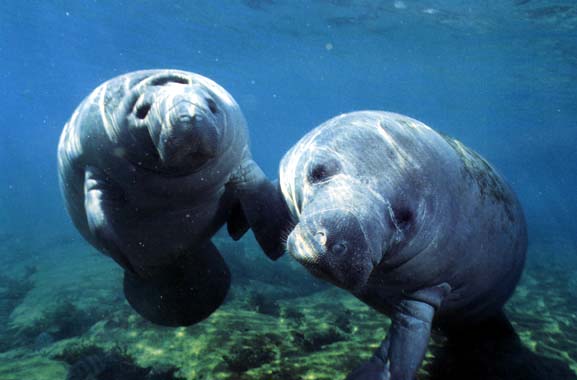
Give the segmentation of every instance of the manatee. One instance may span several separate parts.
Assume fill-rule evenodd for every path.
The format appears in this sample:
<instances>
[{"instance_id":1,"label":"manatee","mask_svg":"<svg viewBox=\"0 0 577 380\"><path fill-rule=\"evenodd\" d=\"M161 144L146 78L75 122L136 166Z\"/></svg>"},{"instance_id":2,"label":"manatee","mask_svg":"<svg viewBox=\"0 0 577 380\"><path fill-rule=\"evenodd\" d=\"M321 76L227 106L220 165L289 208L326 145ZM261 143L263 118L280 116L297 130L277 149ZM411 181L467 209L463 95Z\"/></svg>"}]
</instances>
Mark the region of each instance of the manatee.
<instances>
[{"instance_id":1,"label":"manatee","mask_svg":"<svg viewBox=\"0 0 577 380\"><path fill-rule=\"evenodd\" d=\"M526 224L521 207L513 192L498 173L479 155L459 142L436 132L421 122L399 114L375 111L361 111L342 115L329 120L305 135L282 159L280 169L280 188L296 225L287 239L287 251L313 274L347 291L377 311L391 317L391 326L385 339L369 361L352 372L347 379L355 380L392 379L413 380L425 355L432 327L449 335L472 330L488 321L504 321L503 306L515 289L524 267L527 244Z\"/></svg>"},{"instance_id":2,"label":"manatee","mask_svg":"<svg viewBox=\"0 0 577 380\"><path fill-rule=\"evenodd\" d=\"M60 185L67 209L75 226L89 243L116 261L124 270L124 293L131 306L146 319L158 324L170 326L189 325L203 320L221 305L229 289L230 273L222 257L210 239L226 222L229 233L236 241L250 228L267 255L275 260L285 250L277 234L277 208L265 205L275 204L276 199L283 205L278 186L268 180L251 156L245 119L237 103L227 91L211 80L198 74L175 70L146 70L129 73L112 79L97 87L77 108L63 130L58 147L58 169Z\"/></svg>"}]
</instances>

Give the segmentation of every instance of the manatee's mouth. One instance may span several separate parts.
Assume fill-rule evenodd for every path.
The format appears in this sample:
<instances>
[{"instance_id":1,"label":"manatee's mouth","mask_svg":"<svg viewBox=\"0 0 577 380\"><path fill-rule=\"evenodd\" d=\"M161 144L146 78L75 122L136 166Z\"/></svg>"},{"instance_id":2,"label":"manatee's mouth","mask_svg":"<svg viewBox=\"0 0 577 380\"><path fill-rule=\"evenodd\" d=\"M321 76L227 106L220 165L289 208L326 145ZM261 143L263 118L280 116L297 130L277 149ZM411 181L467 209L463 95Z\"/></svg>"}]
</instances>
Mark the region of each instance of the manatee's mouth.
<instances>
[{"instance_id":1,"label":"manatee's mouth","mask_svg":"<svg viewBox=\"0 0 577 380\"><path fill-rule=\"evenodd\" d=\"M177 166L163 165L161 160L155 148L152 149L153 153L148 155L154 157L154 159L146 161L133 158L129 156L124 157L133 165L146 172L168 178L185 177L201 171L212 163L217 157L217 155L205 155L192 152L182 157L183 162L184 160L188 164Z\"/></svg>"},{"instance_id":2,"label":"manatee's mouth","mask_svg":"<svg viewBox=\"0 0 577 380\"><path fill-rule=\"evenodd\" d=\"M191 155L184 156L182 160L190 162L185 166L178 166L176 165L172 166L168 165L160 166L156 172L160 174L165 177L176 177L187 176L195 173L201 171L204 167L208 166L210 162L214 159L214 156L202 156L194 154L189 154Z\"/></svg>"},{"instance_id":3,"label":"manatee's mouth","mask_svg":"<svg viewBox=\"0 0 577 380\"><path fill-rule=\"evenodd\" d=\"M312 274L316 277L323 279L330 282L333 282L337 279L333 279L327 267L323 268L323 264L321 262L322 255L324 254L322 246L307 229L302 228L300 223L295 226L295 227L287 239L286 248L287 252L298 262L302 265Z\"/></svg>"},{"instance_id":4,"label":"manatee's mouth","mask_svg":"<svg viewBox=\"0 0 577 380\"><path fill-rule=\"evenodd\" d=\"M138 169L155 175L167 178L172 178L185 177L202 171L206 167L210 165L214 158L209 158L198 165L185 168L176 168L164 167L157 164L149 165L145 165L139 161L129 160L134 166L138 167Z\"/></svg>"},{"instance_id":5,"label":"manatee's mouth","mask_svg":"<svg viewBox=\"0 0 577 380\"><path fill-rule=\"evenodd\" d=\"M302 264L307 266L317 262L319 257L324 253L323 248L318 241L314 239L312 234L305 228L303 228L301 222L295 226L295 227L287 240L287 250L289 254Z\"/></svg>"}]
</instances>

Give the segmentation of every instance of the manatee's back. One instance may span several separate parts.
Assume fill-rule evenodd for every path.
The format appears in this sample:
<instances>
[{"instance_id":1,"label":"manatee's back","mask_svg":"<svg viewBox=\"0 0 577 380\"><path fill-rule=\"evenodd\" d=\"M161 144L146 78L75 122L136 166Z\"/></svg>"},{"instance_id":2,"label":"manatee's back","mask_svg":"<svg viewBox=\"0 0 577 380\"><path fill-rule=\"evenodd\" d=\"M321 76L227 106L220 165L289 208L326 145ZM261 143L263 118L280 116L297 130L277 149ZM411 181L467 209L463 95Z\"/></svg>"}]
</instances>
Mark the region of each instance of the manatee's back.
<instances>
[{"instance_id":1,"label":"manatee's back","mask_svg":"<svg viewBox=\"0 0 577 380\"><path fill-rule=\"evenodd\" d=\"M407 252L407 261L398 268L404 275L418 273L423 285L430 286L444 282L450 283L452 290L439 311L438 316L450 319L475 319L499 311L512 294L520 278L524 265L527 246L527 230L522 208L514 193L504 179L484 158L458 141L442 135L424 124L407 117L388 114L398 122L389 124L389 128L398 128L402 137L396 140L402 145L403 138L410 137L407 141L419 140L420 148L415 158L419 162L403 178L411 178L404 188L407 193L420 189L412 195L417 197L423 196L431 211L422 222L424 226L417 235L412 237L413 250L418 254ZM409 150L415 155L416 144Z\"/></svg>"},{"instance_id":2,"label":"manatee's back","mask_svg":"<svg viewBox=\"0 0 577 380\"><path fill-rule=\"evenodd\" d=\"M425 247L409 260L398 268L405 273L420 273L423 285L430 286L446 281L453 288L438 313L439 319L475 320L499 311L512 294L520 278L524 265L527 246L527 229L522 207L513 191L502 176L481 156L458 141L442 135L424 124L407 119L407 129L417 128L423 133L412 137L420 139L427 148L419 154L421 161L415 168L417 175L409 182L417 188L420 181L427 185L420 192L429 194L426 203L431 205L431 211L424 221L424 227L412 240L422 238L416 246ZM427 160L422 158L431 155Z\"/></svg>"},{"instance_id":3,"label":"manatee's back","mask_svg":"<svg viewBox=\"0 0 577 380\"><path fill-rule=\"evenodd\" d=\"M526 225L521 207L513 192L500 175L480 156L456 141L441 135L421 122L402 115L382 112L364 112L365 117L379 121L371 124L383 128L385 148L393 147L394 155L386 155L389 161L382 164L381 177L386 178L393 193L419 206L420 212L416 213L416 227L406 231L399 247L386 255L379 268L370 279L370 284L363 300L384 313L391 311L388 301L402 296L398 291L412 291L446 282L453 288L438 313L439 318L456 319L475 318L501 309L514 290L523 269L527 244ZM383 195L391 197L388 189Z\"/></svg>"},{"instance_id":4,"label":"manatee's back","mask_svg":"<svg viewBox=\"0 0 577 380\"><path fill-rule=\"evenodd\" d=\"M515 194L506 181L487 161L474 151L455 140L445 137L446 141L453 149L458 157L459 173L455 181L461 183L462 188L469 190L461 194L461 213L453 233L460 238L454 246L463 249L462 256L467 262L456 267L453 276L458 287L448 299L445 306L449 319L451 314L457 314L459 319L464 315L481 316L498 311L511 296L521 276L524 267L527 247L527 227L522 207ZM466 228L473 232L467 234L460 232Z\"/></svg>"}]
</instances>

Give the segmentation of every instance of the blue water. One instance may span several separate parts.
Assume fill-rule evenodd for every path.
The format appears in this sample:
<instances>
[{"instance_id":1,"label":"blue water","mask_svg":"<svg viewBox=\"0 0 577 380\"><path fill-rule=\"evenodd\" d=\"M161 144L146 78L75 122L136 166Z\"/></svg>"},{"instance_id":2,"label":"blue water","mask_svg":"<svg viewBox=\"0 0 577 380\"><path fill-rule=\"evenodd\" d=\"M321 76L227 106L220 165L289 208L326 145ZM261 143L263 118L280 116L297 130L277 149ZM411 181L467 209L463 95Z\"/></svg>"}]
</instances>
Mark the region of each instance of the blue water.
<instances>
[{"instance_id":1,"label":"blue water","mask_svg":"<svg viewBox=\"0 0 577 380\"><path fill-rule=\"evenodd\" d=\"M0 1L0 209L0 238L25 240L40 256L44 242L57 237L79 239L61 202L56 175L56 147L61 129L79 102L103 81L129 71L148 68L176 68L196 72L216 80L236 98L248 120L253 156L271 178L276 178L281 156L310 129L338 113L362 109L379 109L406 114L464 142L487 158L509 181L524 205L532 244L541 241L560 241L573 252L556 251L549 253L560 260L577 261L577 41L577 4L573 1L535 0L531 1L495 0L308 0L82 1L29 1ZM0 254L18 259L27 252L5 251Z\"/></svg>"},{"instance_id":2,"label":"blue water","mask_svg":"<svg viewBox=\"0 0 577 380\"><path fill-rule=\"evenodd\" d=\"M509 179L525 205L530 225L541 233L562 233L574 240L577 233L573 215L577 212L575 177L577 170L577 42L577 18L573 2L531 1L517 7L514 1L408 1L395 4L391 1L205 1L164 3L153 1L125 2L27 1L22 3L4 2L0 5L1 112L0 188L0 230L34 236L70 227L57 191L55 151L60 130L78 103L98 84L118 74L144 68L179 68L207 75L226 87L240 103L250 126L253 155L270 176L276 176L277 165L284 152L310 128L339 113L359 109L383 109L411 115L473 147L490 160Z\"/></svg>"}]
</instances>

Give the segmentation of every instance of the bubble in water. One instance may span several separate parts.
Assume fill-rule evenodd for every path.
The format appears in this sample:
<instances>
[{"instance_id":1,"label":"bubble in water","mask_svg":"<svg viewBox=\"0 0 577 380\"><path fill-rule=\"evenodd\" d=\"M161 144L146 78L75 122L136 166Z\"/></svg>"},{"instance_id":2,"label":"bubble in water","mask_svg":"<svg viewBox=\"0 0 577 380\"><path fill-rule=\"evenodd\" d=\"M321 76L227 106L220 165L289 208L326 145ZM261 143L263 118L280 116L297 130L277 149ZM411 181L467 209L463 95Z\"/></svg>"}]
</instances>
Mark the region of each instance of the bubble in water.
<instances>
[{"instance_id":1,"label":"bubble in water","mask_svg":"<svg viewBox=\"0 0 577 380\"><path fill-rule=\"evenodd\" d=\"M431 14L431 15L439 13L440 12L436 9L432 8L425 8L427 9L423 9L422 12L427 14Z\"/></svg>"}]
</instances>

